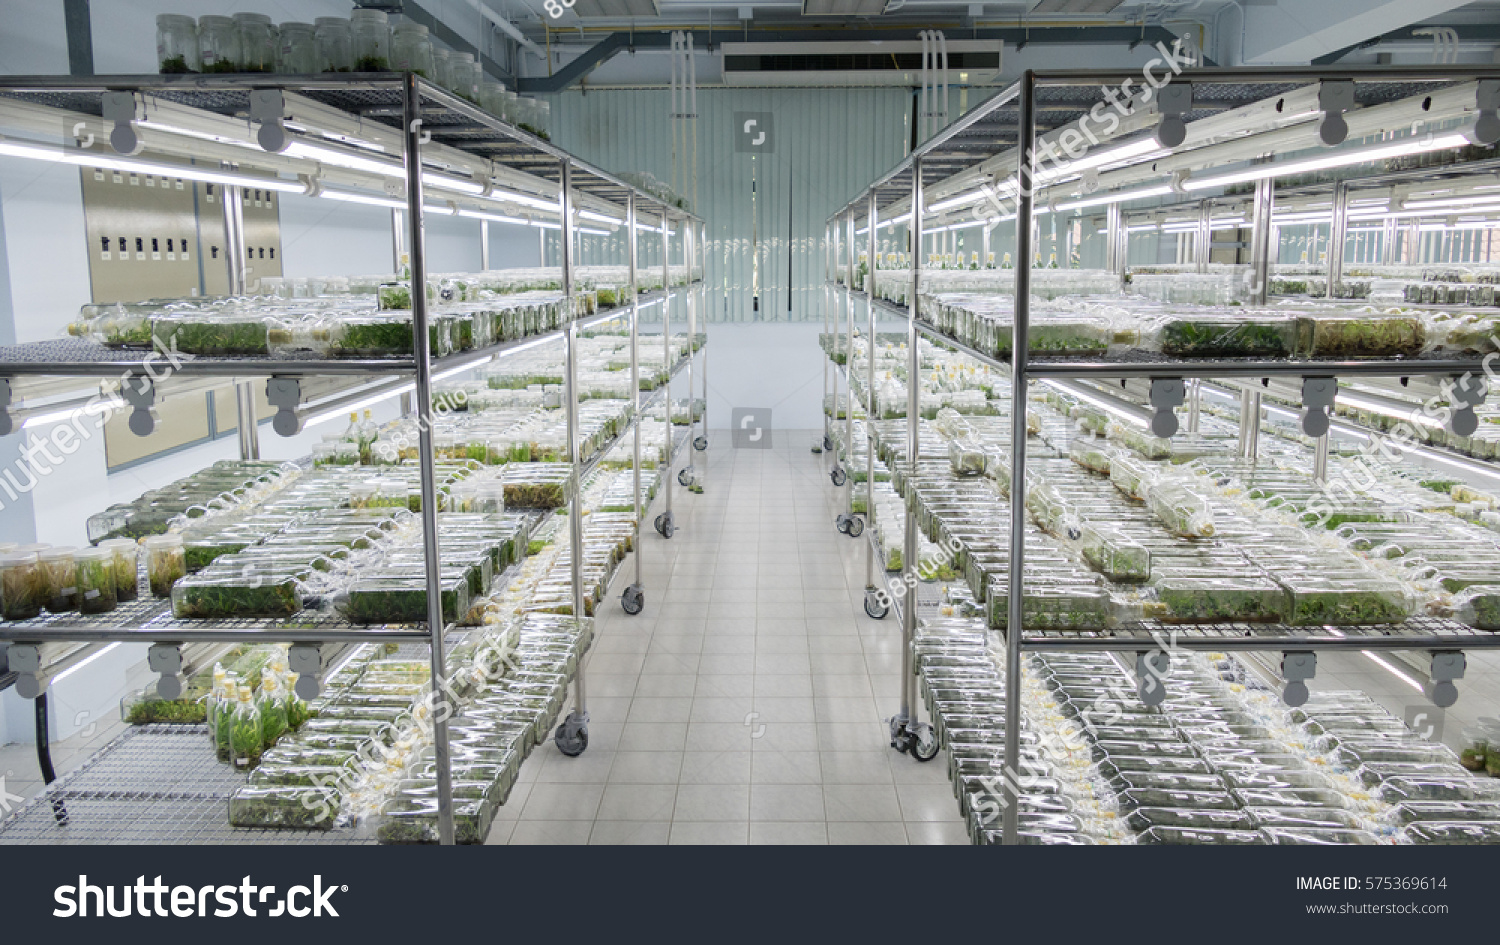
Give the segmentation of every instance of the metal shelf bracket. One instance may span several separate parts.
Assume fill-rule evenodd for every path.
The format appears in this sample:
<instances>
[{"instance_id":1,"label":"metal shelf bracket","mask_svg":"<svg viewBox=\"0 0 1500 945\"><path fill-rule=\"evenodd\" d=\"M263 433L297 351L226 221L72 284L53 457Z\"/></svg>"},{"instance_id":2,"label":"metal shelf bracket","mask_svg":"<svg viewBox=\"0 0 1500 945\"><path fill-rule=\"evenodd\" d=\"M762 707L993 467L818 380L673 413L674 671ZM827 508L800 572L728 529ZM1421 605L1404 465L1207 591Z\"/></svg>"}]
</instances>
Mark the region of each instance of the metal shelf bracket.
<instances>
[{"instance_id":1,"label":"metal shelf bracket","mask_svg":"<svg viewBox=\"0 0 1500 945\"><path fill-rule=\"evenodd\" d=\"M294 377L274 376L267 380L266 390L268 402L278 410L271 424L276 433L284 437L294 436L302 430L303 418L298 412L302 398L300 380Z\"/></svg>"}]
</instances>

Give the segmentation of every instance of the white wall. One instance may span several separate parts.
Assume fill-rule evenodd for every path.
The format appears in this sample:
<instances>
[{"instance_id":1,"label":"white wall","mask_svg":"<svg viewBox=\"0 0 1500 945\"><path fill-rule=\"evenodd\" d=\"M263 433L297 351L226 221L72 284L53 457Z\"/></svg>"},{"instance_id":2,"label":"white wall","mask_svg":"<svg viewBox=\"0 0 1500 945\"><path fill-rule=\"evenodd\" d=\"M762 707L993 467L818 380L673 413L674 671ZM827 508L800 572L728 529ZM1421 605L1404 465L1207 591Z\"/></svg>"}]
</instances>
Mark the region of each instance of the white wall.
<instances>
[{"instance_id":1,"label":"white wall","mask_svg":"<svg viewBox=\"0 0 1500 945\"><path fill-rule=\"evenodd\" d=\"M0 227L4 227L14 338L19 343L62 337L68 322L76 318L80 306L92 300L85 237L80 172L76 167L22 159L0 159Z\"/></svg>"}]
</instances>

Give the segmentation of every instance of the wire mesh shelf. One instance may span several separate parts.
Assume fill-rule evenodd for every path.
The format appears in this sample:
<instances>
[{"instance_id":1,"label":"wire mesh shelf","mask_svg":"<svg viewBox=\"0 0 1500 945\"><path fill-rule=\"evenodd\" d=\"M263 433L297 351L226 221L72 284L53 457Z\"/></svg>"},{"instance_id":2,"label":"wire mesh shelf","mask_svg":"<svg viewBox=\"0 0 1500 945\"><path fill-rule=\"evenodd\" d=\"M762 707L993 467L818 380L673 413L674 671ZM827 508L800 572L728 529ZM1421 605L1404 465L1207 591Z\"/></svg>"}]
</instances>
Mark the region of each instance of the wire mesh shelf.
<instances>
[{"instance_id":1,"label":"wire mesh shelf","mask_svg":"<svg viewBox=\"0 0 1500 945\"><path fill-rule=\"evenodd\" d=\"M131 728L89 759L80 769L63 776L0 823L0 844L22 845L151 844L369 844L375 840L359 836L351 826L324 831L236 828L228 823L228 799L247 779L216 760L210 749L206 725L153 725Z\"/></svg>"}]
</instances>

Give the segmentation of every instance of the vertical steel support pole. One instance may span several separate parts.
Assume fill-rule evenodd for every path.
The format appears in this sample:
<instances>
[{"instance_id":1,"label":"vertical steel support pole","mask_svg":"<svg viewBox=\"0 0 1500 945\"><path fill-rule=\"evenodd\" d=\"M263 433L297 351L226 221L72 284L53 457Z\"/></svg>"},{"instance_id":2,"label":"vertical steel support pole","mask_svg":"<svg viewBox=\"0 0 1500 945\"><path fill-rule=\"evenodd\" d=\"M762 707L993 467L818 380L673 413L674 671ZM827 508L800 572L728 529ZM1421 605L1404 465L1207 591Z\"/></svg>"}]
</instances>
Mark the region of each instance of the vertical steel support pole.
<instances>
[{"instance_id":1,"label":"vertical steel support pole","mask_svg":"<svg viewBox=\"0 0 1500 945\"><path fill-rule=\"evenodd\" d=\"M1347 212L1349 195L1347 181L1339 181L1334 184L1331 232L1328 253L1326 295L1330 300L1339 297L1342 284L1345 245L1347 240Z\"/></svg>"},{"instance_id":2,"label":"vertical steel support pole","mask_svg":"<svg viewBox=\"0 0 1500 945\"><path fill-rule=\"evenodd\" d=\"M687 308L688 323L686 352L687 356L687 372L689 436L689 466L693 466L692 457L692 443L697 434L697 421L694 401L695 395L695 384L694 377L696 356L693 350L693 345L696 328L696 295L691 284L691 269L695 248L695 233L692 219L684 219L683 226L684 230L683 253L688 282L684 290Z\"/></svg>"},{"instance_id":3,"label":"vertical steel support pole","mask_svg":"<svg viewBox=\"0 0 1500 945\"><path fill-rule=\"evenodd\" d=\"M237 185L221 184L220 188L222 216L225 233L225 258L228 292L229 296L242 296L247 290L247 267L243 212L243 189ZM224 167L233 168L237 166L225 162Z\"/></svg>"},{"instance_id":4,"label":"vertical steel support pole","mask_svg":"<svg viewBox=\"0 0 1500 945\"><path fill-rule=\"evenodd\" d=\"M1022 722L1021 641L1023 630L1023 562L1025 533L1027 364L1028 357L1032 222L1035 181L1035 151L1036 125L1035 106L1036 76L1028 69L1020 79L1018 140L1021 145L1018 170L1017 221L1018 261L1016 269L1012 354L1011 428L1010 545L1009 551L1005 681L1007 706L1004 750L1006 779L1019 776L1020 727ZM1002 816L1002 840L1005 845L1017 844L1019 796L1007 797Z\"/></svg>"},{"instance_id":5,"label":"vertical steel support pole","mask_svg":"<svg viewBox=\"0 0 1500 945\"><path fill-rule=\"evenodd\" d=\"M225 233L225 261L229 296L241 296L247 291L247 264L243 214L243 189L234 185L220 185L222 215ZM241 460L259 459L260 454L254 390L250 382L237 382L235 386L237 429Z\"/></svg>"},{"instance_id":6,"label":"vertical steel support pole","mask_svg":"<svg viewBox=\"0 0 1500 945\"><path fill-rule=\"evenodd\" d=\"M982 257L980 263L980 269L988 268L991 252L991 235L992 229L991 225L987 224L981 228L982 234Z\"/></svg>"},{"instance_id":7,"label":"vertical steel support pole","mask_svg":"<svg viewBox=\"0 0 1500 945\"><path fill-rule=\"evenodd\" d=\"M846 260L845 307L847 326L847 339L845 373L846 383L846 432L844 444L845 458L844 467L846 471L851 495L853 490L852 466L854 459L853 420L853 389L854 367L853 351L855 302L854 297L854 283L856 264L855 214L851 207L846 219L846 227L848 251Z\"/></svg>"},{"instance_id":8,"label":"vertical steel support pole","mask_svg":"<svg viewBox=\"0 0 1500 945\"><path fill-rule=\"evenodd\" d=\"M409 224L416 410L419 430L420 482L430 656L433 685L434 752L437 772L440 844L454 844L453 809L447 723L449 712L445 670L443 612L442 608L437 517L438 492L435 485L431 361L426 283L422 177L420 153L421 127L418 79L413 73L403 76L403 137Z\"/></svg>"},{"instance_id":9,"label":"vertical steel support pole","mask_svg":"<svg viewBox=\"0 0 1500 945\"><path fill-rule=\"evenodd\" d=\"M253 386L248 382L237 382L235 388L237 428L241 460L258 460L260 456L256 402Z\"/></svg>"},{"instance_id":10,"label":"vertical steel support pole","mask_svg":"<svg viewBox=\"0 0 1500 945\"><path fill-rule=\"evenodd\" d=\"M1254 197L1251 242L1251 258L1252 280L1251 305L1266 305L1270 267L1271 223L1274 205L1274 192L1273 181L1268 178L1257 181Z\"/></svg>"},{"instance_id":11,"label":"vertical steel support pole","mask_svg":"<svg viewBox=\"0 0 1500 945\"><path fill-rule=\"evenodd\" d=\"M873 188L869 196L867 216L868 236L868 270L865 283L868 318L865 440L867 453L866 474L866 513L867 528L874 523L873 503L874 465L874 405L876 330L876 318L875 301L877 297L876 276L878 266L877 243L877 197ZM866 591L875 589L874 570L874 544L872 531L866 542Z\"/></svg>"},{"instance_id":12,"label":"vertical steel support pole","mask_svg":"<svg viewBox=\"0 0 1500 945\"><path fill-rule=\"evenodd\" d=\"M707 326L711 321L707 295L707 285L704 284L693 290L701 293L705 337L702 352L702 360L700 373L702 396L704 407L702 420L703 434L706 444L709 428L708 406L709 400L707 373L709 354L707 347ZM695 243L694 261L706 270L706 254L708 246L706 238L706 225L700 220L696 225L698 234ZM688 276L691 285L693 274L690 267Z\"/></svg>"},{"instance_id":13,"label":"vertical steel support pole","mask_svg":"<svg viewBox=\"0 0 1500 945\"><path fill-rule=\"evenodd\" d=\"M834 277L837 282L837 273L843 265L843 257L845 250L841 217L835 217L833 225L833 253ZM835 306L831 313L831 330L830 341L835 354L839 346L840 300L847 300L848 285L843 284L844 294L835 296ZM837 409L839 393L839 372L836 366L832 373L832 403L829 412L829 422L830 432L837 427ZM838 446L835 443L832 452L833 467L837 469L840 465ZM848 360L846 351L846 369Z\"/></svg>"},{"instance_id":14,"label":"vertical steel support pole","mask_svg":"<svg viewBox=\"0 0 1500 945\"><path fill-rule=\"evenodd\" d=\"M1122 231L1122 213L1118 203L1109 203L1106 209L1106 268L1109 272L1117 274L1123 272L1123 247L1119 244ZM1019 258L1015 267L1019 270L1021 267ZM1030 230L1028 229L1028 242L1030 242Z\"/></svg>"},{"instance_id":15,"label":"vertical steel support pole","mask_svg":"<svg viewBox=\"0 0 1500 945\"><path fill-rule=\"evenodd\" d=\"M1198 434L1200 427L1201 405L1201 378L1193 378L1188 380L1188 414L1187 433Z\"/></svg>"},{"instance_id":16,"label":"vertical steel support pole","mask_svg":"<svg viewBox=\"0 0 1500 945\"><path fill-rule=\"evenodd\" d=\"M1250 386L1255 382L1247 380L1241 392L1239 443L1242 457L1253 461L1258 458L1258 444L1260 417L1262 405L1262 392Z\"/></svg>"},{"instance_id":17,"label":"vertical steel support pole","mask_svg":"<svg viewBox=\"0 0 1500 945\"><path fill-rule=\"evenodd\" d=\"M643 515L641 461L642 400L639 381L639 315L638 256L636 198L633 190L627 196L628 272L631 302L630 323L631 390L635 408L635 422L633 428L633 467L635 527L634 548L636 586L643 587L643 547L640 540Z\"/></svg>"},{"instance_id":18,"label":"vertical steel support pole","mask_svg":"<svg viewBox=\"0 0 1500 945\"><path fill-rule=\"evenodd\" d=\"M907 496L914 494L919 454L919 404L920 364L917 327L923 229L923 161L919 155L913 160L910 234L913 250L908 308L907 435L907 473L905 477ZM904 500L905 515L902 570L903 593L900 597L902 622L901 697L899 721L908 728L915 719L916 691L912 647L917 626L918 540L916 514L910 502Z\"/></svg>"},{"instance_id":19,"label":"vertical steel support pole","mask_svg":"<svg viewBox=\"0 0 1500 945\"><path fill-rule=\"evenodd\" d=\"M830 321L833 302L833 262L832 225L825 222L824 250L825 270L823 320L823 336L830 339L830 348L832 335ZM831 349L823 361L823 399L819 409L823 413L824 441L822 445L828 445L831 430L826 405L829 401L830 393L829 389L830 361L833 353Z\"/></svg>"},{"instance_id":20,"label":"vertical steel support pole","mask_svg":"<svg viewBox=\"0 0 1500 945\"><path fill-rule=\"evenodd\" d=\"M391 211L392 241L392 267L391 271L399 276L402 272L403 264L402 257L406 255L406 230L402 210L394 208Z\"/></svg>"},{"instance_id":21,"label":"vertical steel support pole","mask_svg":"<svg viewBox=\"0 0 1500 945\"><path fill-rule=\"evenodd\" d=\"M1394 264L1397 260L1396 248L1397 240L1397 225L1395 217L1389 217L1382 222L1381 252L1380 261L1384 266Z\"/></svg>"},{"instance_id":22,"label":"vertical steel support pole","mask_svg":"<svg viewBox=\"0 0 1500 945\"><path fill-rule=\"evenodd\" d=\"M1202 274L1208 272L1210 262L1212 234L1211 224L1212 202L1206 199L1199 202L1199 213L1194 250L1194 259L1196 272Z\"/></svg>"},{"instance_id":23,"label":"vertical steel support pole","mask_svg":"<svg viewBox=\"0 0 1500 945\"><path fill-rule=\"evenodd\" d=\"M585 616L582 565L582 483L580 473L583 459L580 453L578 407L577 314L575 307L573 197L571 190L573 171L571 161L565 158L560 163L560 193L561 225L560 256L562 283L568 320L565 330L565 385L564 394L568 443L568 459L571 465L572 493L569 510L570 570L572 588L572 607L575 620L582 621ZM586 721L586 693L584 669L581 662L576 671L574 713Z\"/></svg>"},{"instance_id":24,"label":"vertical steel support pole","mask_svg":"<svg viewBox=\"0 0 1500 945\"><path fill-rule=\"evenodd\" d=\"M489 220L480 220L480 267L481 271L487 271L491 269L489 226Z\"/></svg>"},{"instance_id":25,"label":"vertical steel support pole","mask_svg":"<svg viewBox=\"0 0 1500 945\"><path fill-rule=\"evenodd\" d=\"M670 234L670 221L665 205L661 209L663 300L663 320L662 325L664 362L666 374L666 441L667 457L663 488L666 498L666 514L670 520L672 511L673 477L676 438L673 423L672 378L674 365L670 354L670 314L672 295L669 258Z\"/></svg>"}]
</instances>

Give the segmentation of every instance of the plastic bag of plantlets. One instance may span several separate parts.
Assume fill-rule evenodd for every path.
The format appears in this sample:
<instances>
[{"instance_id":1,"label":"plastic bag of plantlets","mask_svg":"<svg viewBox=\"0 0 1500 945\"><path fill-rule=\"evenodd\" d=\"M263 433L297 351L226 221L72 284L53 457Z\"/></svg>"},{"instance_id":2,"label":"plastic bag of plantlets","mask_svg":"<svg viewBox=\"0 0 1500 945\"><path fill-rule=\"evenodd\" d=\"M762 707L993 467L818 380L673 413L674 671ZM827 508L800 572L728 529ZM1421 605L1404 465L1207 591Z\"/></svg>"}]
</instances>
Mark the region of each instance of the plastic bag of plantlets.
<instances>
[{"instance_id":1,"label":"plastic bag of plantlets","mask_svg":"<svg viewBox=\"0 0 1500 945\"><path fill-rule=\"evenodd\" d=\"M164 349L172 349L191 354L205 356L265 356L269 354L268 319L259 315L172 314L158 317L153 320L152 329L155 340Z\"/></svg>"},{"instance_id":2,"label":"plastic bag of plantlets","mask_svg":"<svg viewBox=\"0 0 1500 945\"><path fill-rule=\"evenodd\" d=\"M426 622L427 616L427 594L425 578L387 577L373 575L357 580L351 584L341 609L351 623L398 624ZM441 582L441 604L444 622L454 622L469 611L472 602L467 574L453 574L445 569Z\"/></svg>"},{"instance_id":3,"label":"plastic bag of plantlets","mask_svg":"<svg viewBox=\"0 0 1500 945\"><path fill-rule=\"evenodd\" d=\"M1111 424L1108 431L1109 438L1128 448L1148 460L1163 460L1171 458L1173 454L1173 442L1169 439L1152 436L1148 431L1132 426L1120 424Z\"/></svg>"},{"instance_id":4,"label":"plastic bag of plantlets","mask_svg":"<svg viewBox=\"0 0 1500 945\"><path fill-rule=\"evenodd\" d=\"M1109 612L1109 594L1101 585L1090 586L1090 581L1098 582L1097 576L1078 571L1080 580L1066 584L1046 585L1027 583L1023 596L1023 627L1032 630L1097 630L1106 628ZM1008 602L1009 586L1007 582L995 581L988 588L986 600L987 621L992 628L1005 629L1008 622Z\"/></svg>"},{"instance_id":5,"label":"plastic bag of plantlets","mask_svg":"<svg viewBox=\"0 0 1500 945\"><path fill-rule=\"evenodd\" d=\"M1209 574L1180 573L1166 569L1157 569L1153 581L1158 597L1168 612L1163 619L1176 622L1261 622L1284 623L1287 611L1286 594L1279 585L1267 578L1243 576L1233 577Z\"/></svg>"},{"instance_id":6,"label":"plastic bag of plantlets","mask_svg":"<svg viewBox=\"0 0 1500 945\"><path fill-rule=\"evenodd\" d=\"M1109 449L1104 439L1090 436L1077 436L1072 439L1069 452L1070 457L1074 463L1092 472L1106 475L1110 474L1113 450Z\"/></svg>"},{"instance_id":7,"label":"plastic bag of plantlets","mask_svg":"<svg viewBox=\"0 0 1500 945\"><path fill-rule=\"evenodd\" d=\"M403 794L386 801L381 807L377 820L376 834L380 842L386 844L438 844L438 798ZM456 842L462 844L483 844L488 836L495 806L487 800L454 798L453 807L453 823Z\"/></svg>"},{"instance_id":8,"label":"plastic bag of plantlets","mask_svg":"<svg viewBox=\"0 0 1500 945\"><path fill-rule=\"evenodd\" d=\"M1274 358L1291 356L1297 352L1298 324L1295 317L1268 312L1251 311L1229 314L1206 308L1198 312L1174 312L1163 315L1150 323L1142 339L1142 346L1170 356L1187 358L1248 357Z\"/></svg>"},{"instance_id":9,"label":"plastic bag of plantlets","mask_svg":"<svg viewBox=\"0 0 1500 945\"><path fill-rule=\"evenodd\" d=\"M1295 578L1278 574L1276 580L1287 590L1289 611L1286 622L1293 625L1326 625L1359 626L1399 623L1410 617L1414 604L1411 594L1400 583L1376 577L1323 580L1313 576Z\"/></svg>"},{"instance_id":10,"label":"plastic bag of plantlets","mask_svg":"<svg viewBox=\"0 0 1500 945\"><path fill-rule=\"evenodd\" d=\"M1118 529L1090 524L1084 527L1081 548L1085 559L1090 565L1113 581L1124 583L1138 583L1150 580L1150 550Z\"/></svg>"},{"instance_id":11,"label":"plastic bag of plantlets","mask_svg":"<svg viewBox=\"0 0 1500 945\"><path fill-rule=\"evenodd\" d=\"M383 358L410 356L413 352L412 324L409 311L375 314L343 315L330 330L329 354L336 358Z\"/></svg>"},{"instance_id":12,"label":"plastic bag of plantlets","mask_svg":"<svg viewBox=\"0 0 1500 945\"><path fill-rule=\"evenodd\" d=\"M1454 597L1452 604L1452 610L1454 618L1478 629L1489 631L1500 631L1500 584L1476 584L1466 588Z\"/></svg>"},{"instance_id":13,"label":"plastic bag of plantlets","mask_svg":"<svg viewBox=\"0 0 1500 945\"><path fill-rule=\"evenodd\" d=\"M207 571L182 578L173 585L171 594L174 616L180 619L199 618L223 618L257 616L288 616L299 612L303 607L301 578L273 569L260 570L247 567L243 571L227 573Z\"/></svg>"},{"instance_id":14,"label":"plastic bag of plantlets","mask_svg":"<svg viewBox=\"0 0 1500 945\"><path fill-rule=\"evenodd\" d=\"M1354 314L1322 314L1299 316L1298 354L1308 357L1393 357L1421 355L1427 342L1426 322L1419 314L1383 315L1371 309L1366 312Z\"/></svg>"},{"instance_id":15,"label":"plastic bag of plantlets","mask_svg":"<svg viewBox=\"0 0 1500 945\"><path fill-rule=\"evenodd\" d=\"M236 827L263 827L328 830L335 825L342 803L342 796L336 788L312 786L268 786L243 786L229 799L229 822Z\"/></svg>"},{"instance_id":16,"label":"plastic bag of plantlets","mask_svg":"<svg viewBox=\"0 0 1500 945\"><path fill-rule=\"evenodd\" d=\"M1208 502L1201 494L1180 481L1169 479L1159 479L1148 488L1147 505L1160 523L1176 536L1187 538L1207 538L1215 535L1216 527L1213 512Z\"/></svg>"}]
</instances>

